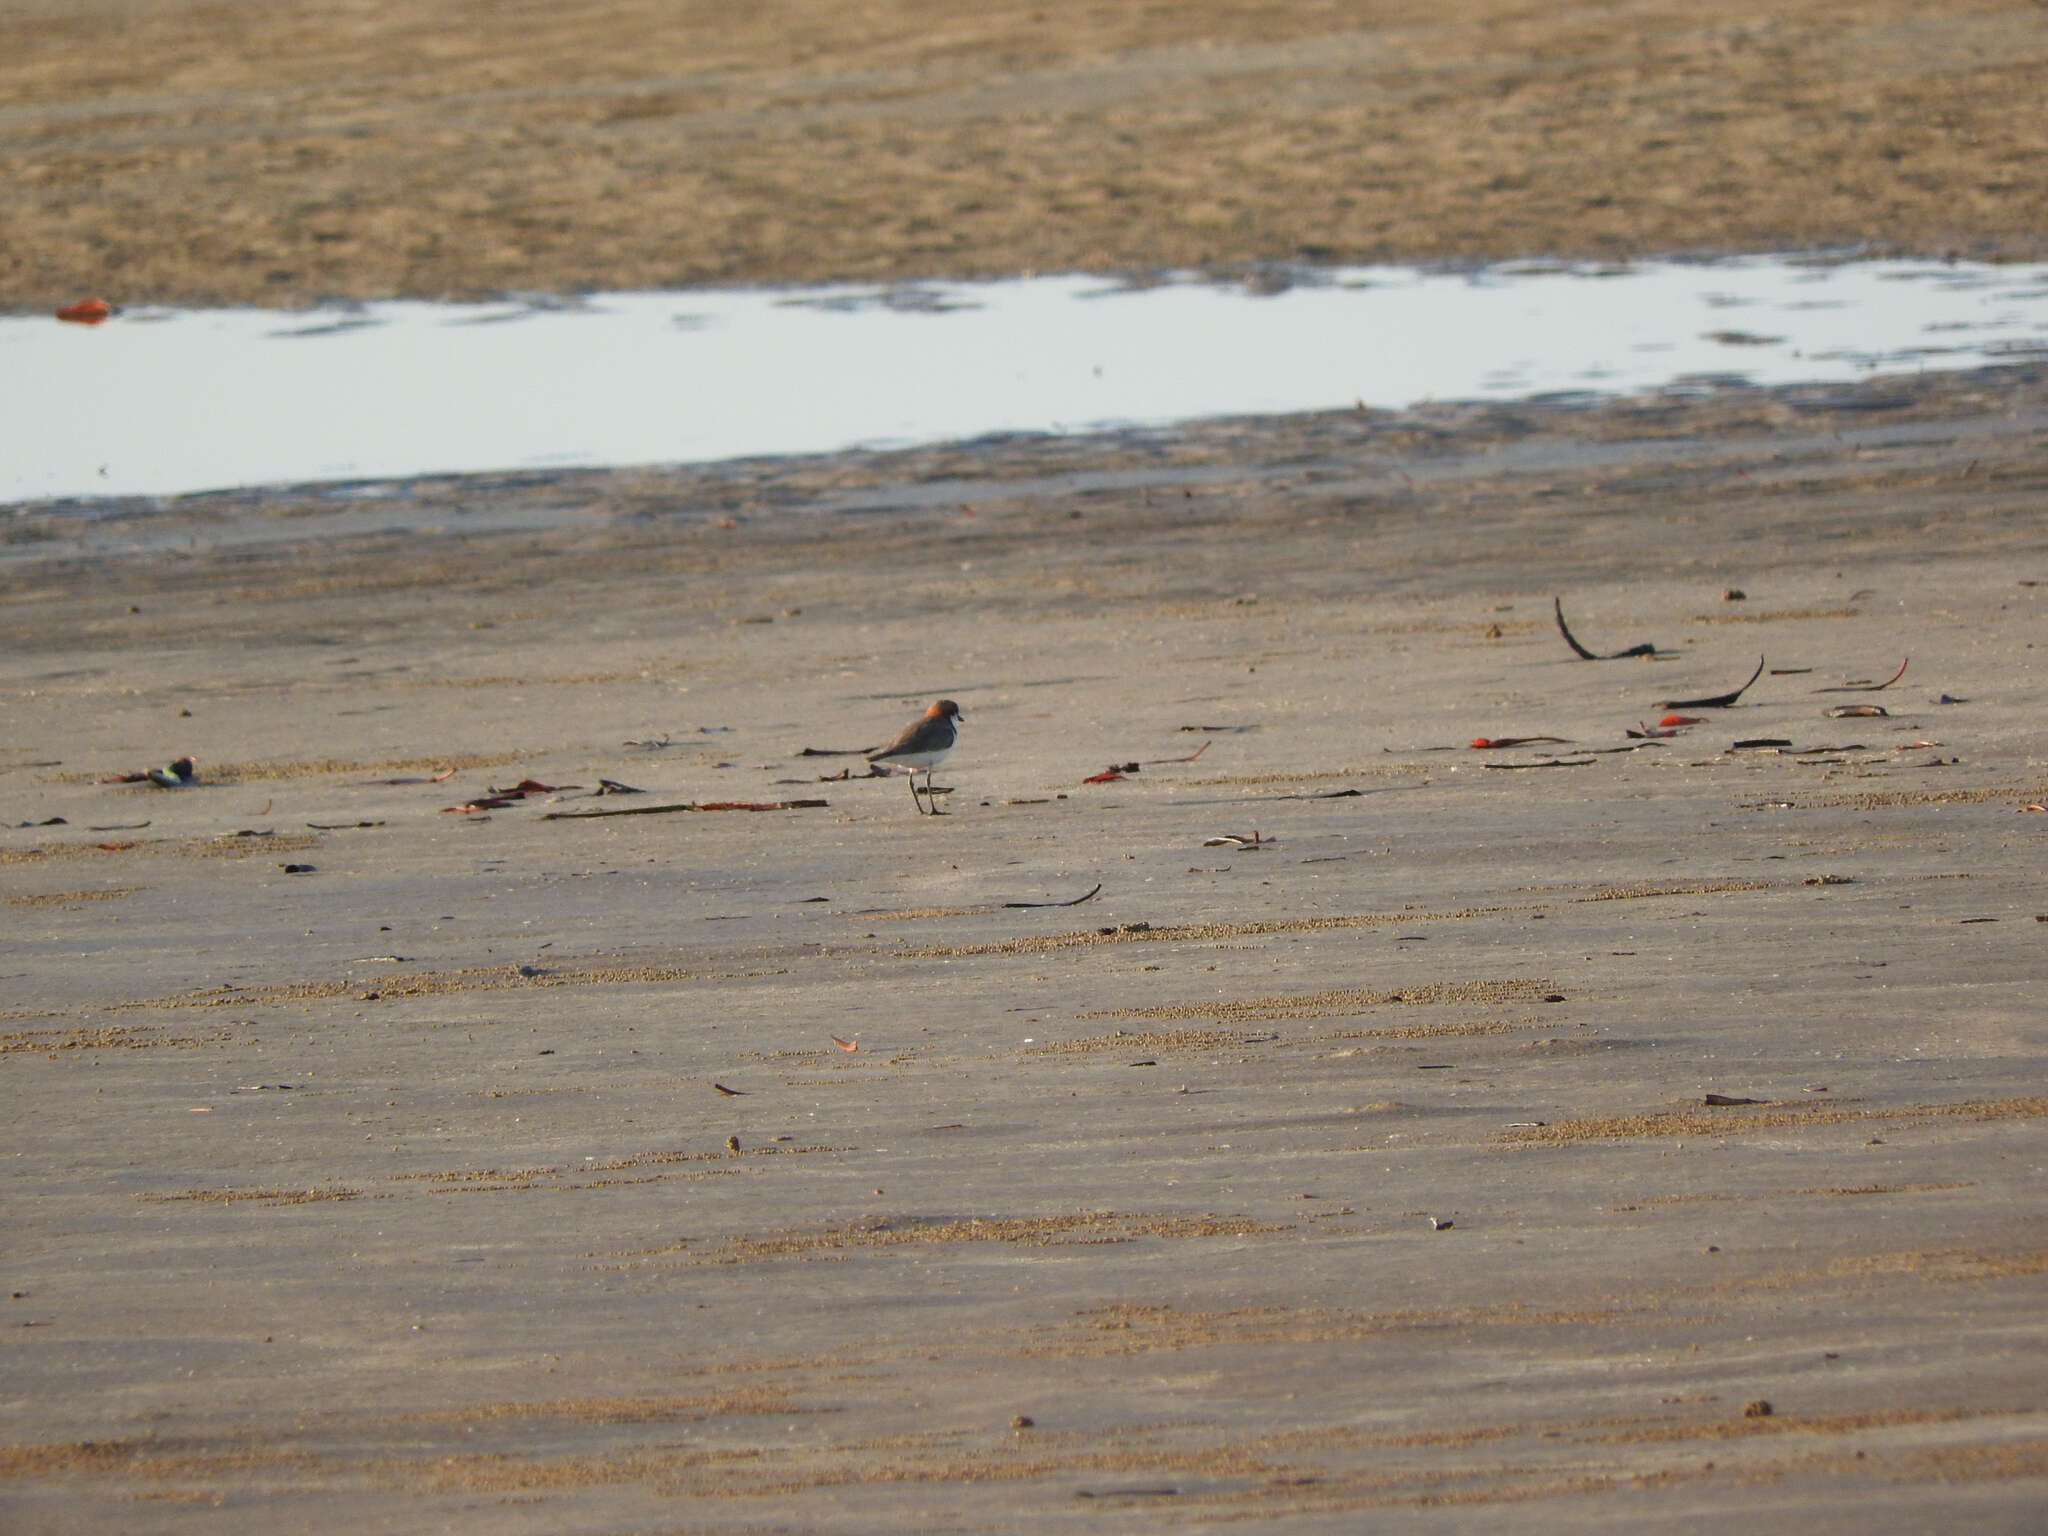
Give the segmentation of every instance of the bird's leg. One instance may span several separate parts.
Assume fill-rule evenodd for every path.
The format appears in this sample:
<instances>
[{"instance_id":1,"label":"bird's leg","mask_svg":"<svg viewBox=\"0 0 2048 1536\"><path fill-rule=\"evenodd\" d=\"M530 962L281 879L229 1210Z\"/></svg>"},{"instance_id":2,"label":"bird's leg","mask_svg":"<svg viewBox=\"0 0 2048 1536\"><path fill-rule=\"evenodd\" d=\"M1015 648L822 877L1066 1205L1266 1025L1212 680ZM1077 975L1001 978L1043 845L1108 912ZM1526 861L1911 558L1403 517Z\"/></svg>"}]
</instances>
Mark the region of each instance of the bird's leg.
<instances>
[{"instance_id":1,"label":"bird's leg","mask_svg":"<svg viewBox=\"0 0 2048 1536\"><path fill-rule=\"evenodd\" d=\"M932 776L932 771L927 769L926 797L932 815L943 815L947 813L939 809L933 789Z\"/></svg>"},{"instance_id":2,"label":"bird's leg","mask_svg":"<svg viewBox=\"0 0 2048 1536\"><path fill-rule=\"evenodd\" d=\"M925 814L925 809L922 801L919 797L915 780L916 776L914 770L907 775L915 809L920 814Z\"/></svg>"}]
</instances>

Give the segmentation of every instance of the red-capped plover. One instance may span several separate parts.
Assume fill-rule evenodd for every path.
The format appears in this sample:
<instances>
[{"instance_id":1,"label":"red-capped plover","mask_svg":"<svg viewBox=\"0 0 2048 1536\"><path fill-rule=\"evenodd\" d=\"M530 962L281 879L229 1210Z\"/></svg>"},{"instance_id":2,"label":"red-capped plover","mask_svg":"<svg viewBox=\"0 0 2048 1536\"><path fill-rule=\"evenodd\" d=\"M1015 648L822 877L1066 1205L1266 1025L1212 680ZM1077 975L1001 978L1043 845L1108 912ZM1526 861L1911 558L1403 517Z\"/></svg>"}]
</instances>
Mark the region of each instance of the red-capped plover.
<instances>
[{"instance_id":1,"label":"red-capped plover","mask_svg":"<svg viewBox=\"0 0 2048 1536\"><path fill-rule=\"evenodd\" d=\"M919 798L915 780L916 772L923 771L927 778L926 797L932 797L932 770L951 750L957 739L956 720L963 718L959 705L951 699L942 699L935 702L886 746L867 755L869 763L890 769L901 769L909 774L913 800L920 813L941 814L934 798L928 812L924 801Z\"/></svg>"}]
</instances>

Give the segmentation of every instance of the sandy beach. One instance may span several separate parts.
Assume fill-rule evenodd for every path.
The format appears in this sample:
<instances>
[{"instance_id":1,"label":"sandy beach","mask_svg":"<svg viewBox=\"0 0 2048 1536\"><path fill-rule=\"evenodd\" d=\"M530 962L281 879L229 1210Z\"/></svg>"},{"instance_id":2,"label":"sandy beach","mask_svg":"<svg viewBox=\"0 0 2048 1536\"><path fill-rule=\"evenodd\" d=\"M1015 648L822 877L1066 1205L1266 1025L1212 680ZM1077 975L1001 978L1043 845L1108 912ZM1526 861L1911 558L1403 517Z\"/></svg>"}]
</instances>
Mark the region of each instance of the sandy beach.
<instances>
[{"instance_id":1,"label":"sandy beach","mask_svg":"<svg viewBox=\"0 0 2048 1536\"><path fill-rule=\"evenodd\" d=\"M674 469L538 472L14 510L0 542L0 1068L9 1112L1 1524L11 1532L763 1533L1492 1530L2032 1531L2048 1490L2043 1298L2043 606L2048 368L2026 364L1858 384L1300 416ZM374 113L510 110L556 49L589 100L644 71L654 7L596 7L577 36L463 53L460 6L348 5L303 26L304 55L199 49L220 13L95 0L104 47L63 7L15 6L45 92L0 123L134 163L137 186L292 151L296 105L348 87L364 115L335 151L419 149ZM1337 9L1209 6L1182 20L1076 12L1072 35L999 7L970 39L905 6L831 41L849 93L807 174L905 126L878 101L988 143L1038 119L1014 102L946 115L920 91L1145 65L1159 48L1262 49L1266 100L1331 89ZM1627 55L1650 101L1681 35L1737 61L1775 35L1789 96L1947 74L1951 132L2040 41L2019 7L1962 10L1936 50L1901 8L1812 6L1751 27L1681 5L1499 20L1466 41L1559 77ZM803 258L519 264L273 256L179 270L198 240L135 238L123 301L472 291L716 277L911 275L1079 262L1086 230L1051 219L948 261L899 238L857 269L822 235ZM1733 178L1784 186L1756 225L1642 224L1629 248L1821 240L1839 162L1774 163L1767 130L1701 110ZM786 30L721 43L722 112L793 144L787 81L827 69ZM1872 236L1923 254L2023 247L2020 198L1872 208ZM1255 209L1205 244L1162 203L1101 261L1253 261L1315 242ZM1497 230L1385 247L1399 257L1602 251L1599 221L1504 191ZM941 696L965 711L935 817L860 757ZM39 305L87 259L33 222L9 233L6 298ZM442 70L432 105L369 65L402 42ZM1976 186L2005 176L2039 111L1974 146ZM244 206L281 242L310 237L252 179ZM263 0L233 13L258 38L299 14ZM1128 130L1170 162L1159 102ZM448 167L490 137L464 118Z\"/></svg>"},{"instance_id":2,"label":"sandy beach","mask_svg":"<svg viewBox=\"0 0 2048 1536\"><path fill-rule=\"evenodd\" d=\"M6 580L8 1019L12 1186L10 1527L614 1531L1350 1528L1438 1523L1471 1504L1528 1529L1675 1529L1728 1513L1801 1527L2026 1529L2039 1494L2040 832L2040 373L2017 368L1937 382L1552 412L1505 408L1219 424L1175 434L622 475L449 482L379 503L217 496L123 522L50 519ZM966 708L944 817L916 817L900 781L832 777L937 695ZM190 788L99 782L193 753ZM1588 650L1656 646L1654 657L1580 661L1555 627L1553 597ZM663 805L807 802L811 808L586 815ZM1733 708L1666 709L1737 685L1769 663ZM525 780L554 787L490 809L455 810ZM1699 718L1669 738L1626 735L1674 711ZM464 525L546 511L541 531Z\"/></svg>"}]
</instances>

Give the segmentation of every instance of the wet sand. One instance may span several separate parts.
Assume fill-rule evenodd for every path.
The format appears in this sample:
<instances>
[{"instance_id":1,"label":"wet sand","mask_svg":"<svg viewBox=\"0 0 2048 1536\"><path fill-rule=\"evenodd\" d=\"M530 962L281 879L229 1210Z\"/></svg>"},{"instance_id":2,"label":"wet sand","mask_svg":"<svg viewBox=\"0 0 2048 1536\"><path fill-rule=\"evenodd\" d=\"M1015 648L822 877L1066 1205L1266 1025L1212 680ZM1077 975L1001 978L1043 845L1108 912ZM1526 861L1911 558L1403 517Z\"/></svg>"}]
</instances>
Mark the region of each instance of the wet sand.
<instances>
[{"instance_id":1,"label":"wet sand","mask_svg":"<svg viewBox=\"0 0 2048 1536\"><path fill-rule=\"evenodd\" d=\"M2048 1474L2041 1404L2041 802L2042 370L2016 369L1862 387L1305 418L700 469L426 481L371 498L311 490L18 519L0 561L9 739L0 758L10 1192L7 1528L24 1532L447 1528L518 1532L1507 1528L2031 1529ZM938 695L966 708L943 818L916 817L901 782L829 777ZM1673 738L1630 739L1673 701L1733 690L1762 659L1756 683ZM647 806L811 800L822 807L571 817ZM192 753L191 788L100 783ZM1656 646L1654 658L1579 661L1555 628L1553 597L1588 650ZM494 809L450 810L527 778L554 788Z\"/></svg>"}]
</instances>

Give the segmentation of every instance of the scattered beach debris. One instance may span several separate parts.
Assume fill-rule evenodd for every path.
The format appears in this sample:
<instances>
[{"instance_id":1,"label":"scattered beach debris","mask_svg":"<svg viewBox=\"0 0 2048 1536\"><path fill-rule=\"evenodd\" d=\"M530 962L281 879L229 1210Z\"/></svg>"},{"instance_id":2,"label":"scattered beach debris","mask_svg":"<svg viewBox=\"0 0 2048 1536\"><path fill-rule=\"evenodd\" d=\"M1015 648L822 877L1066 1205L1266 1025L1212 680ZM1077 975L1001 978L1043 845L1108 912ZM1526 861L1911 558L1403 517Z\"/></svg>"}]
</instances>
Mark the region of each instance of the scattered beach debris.
<instances>
[{"instance_id":1,"label":"scattered beach debris","mask_svg":"<svg viewBox=\"0 0 2048 1536\"><path fill-rule=\"evenodd\" d=\"M1233 733L1251 732L1259 729L1259 725L1255 723L1216 725L1183 725L1176 728L1182 732Z\"/></svg>"},{"instance_id":2,"label":"scattered beach debris","mask_svg":"<svg viewBox=\"0 0 2048 1536\"><path fill-rule=\"evenodd\" d=\"M1225 847L1255 850L1271 845L1278 840L1265 838L1255 829L1249 834L1222 834L1204 839L1201 846L1208 847Z\"/></svg>"},{"instance_id":3,"label":"scattered beach debris","mask_svg":"<svg viewBox=\"0 0 2048 1536\"><path fill-rule=\"evenodd\" d=\"M1724 708L1733 706L1741 696L1765 671L1765 659L1760 657L1756 669L1745 683L1730 692L1713 696L1688 699L1675 699L1658 701L1656 707L1669 710L1680 710L1700 708Z\"/></svg>"},{"instance_id":4,"label":"scattered beach debris","mask_svg":"<svg viewBox=\"0 0 2048 1536\"><path fill-rule=\"evenodd\" d=\"M487 792L490 797L515 800L538 794L552 793L584 787L579 785L551 785L529 778L524 778L516 785L502 788L492 787Z\"/></svg>"},{"instance_id":5,"label":"scattered beach debris","mask_svg":"<svg viewBox=\"0 0 2048 1536\"><path fill-rule=\"evenodd\" d=\"M830 802L823 799L792 799L775 801L728 801L694 802L587 811L562 811L546 813L541 819L548 820L647 815L686 812L743 811L758 812L802 809L825 808Z\"/></svg>"},{"instance_id":6,"label":"scattered beach debris","mask_svg":"<svg viewBox=\"0 0 2048 1536\"><path fill-rule=\"evenodd\" d=\"M306 823L305 826L313 830L345 830L375 828L385 826L386 822L381 820L373 821L364 820L353 823L327 824Z\"/></svg>"},{"instance_id":7,"label":"scattered beach debris","mask_svg":"<svg viewBox=\"0 0 2048 1536\"><path fill-rule=\"evenodd\" d=\"M1308 792L1291 792L1272 795L1239 797L1260 802L1314 800L1342 798L1362 798L1366 792L1355 788Z\"/></svg>"},{"instance_id":8,"label":"scattered beach debris","mask_svg":"<svg viewBox=\"0 0 2048 1536\"><path fill-rule=\"evenodd\" d=\"M853 1039L844 1039L835 1035L827 1035L833 1044L842 1050L850 1053L858 1051L859 1047L857 1038Z\"/></svg>"},{"instance_id":9,"label":"scattered beach debris","mask_svg":"<svg viewBox=\"0 0 2048 1536\"><path fill-rule=\"evenodd\" d=\"M1881 706L1873 705L1852 705L1828 708L1824 713L1827 718L1866 718L1889 717L1889 712Z\"/></svg>"},{"instance_id":10,"label":"scattered beach debris","mask_svg":"<svg viewBox=\"0 0 2048 1536\"><path fill-rule=\"evenodd\" d=\"M1487 769L1508 771L1524 769L1561 768L1592 765L1592 757L1574 759L1563 759L1551 758L1525 763L1509 763L1491 762L1480 765Z\"/></svg>"},{"instance_id":11,"label":"scattered beach debris","mask_svg":"<svg viewBox=\"0 0 2048 1536\"><path fill-rule=\"evenodd\" d=\"M714 1081L710 1084L719 1094L726 1096L746 1096L747 1091L733 1089L721 1083Z\"/></svg>"},{"instance_id":12,"label":"scattered beach debris","mask_svg":"<svg viewBox=\"0 0 2048 1536\"><path fill-rule=\"evenodd\" d=\"M447 813L474 814L480 812L511 807L532 796L581 789L581 785L552 785L528 777L513 786L489 788L485 794L467 802L442 808ZM600 795L607 791L600 789L593 794Z\"/></svg>"},{"instance_id":13,"label":"scattered beach debris","mask_svg":"<svg viewBox=\"0 0 2048 1536\"><path fill-rule=\"evenodd\" d=\"M299 874L316 872L316 866L308 864L287 863L280 866L282 871L287 874Z\"/></svg>"},{"instance_id":14,"label":"scattered beach debris","mask_svg":"<svg viewBox=\"0 0 2048 1536\"><path fill-rule=\"evenodd\" d=\"M1564 640L1578 658L1590 661L1644 657L1653 657L1659 654L1658 648L1652 643L1641 643L1621 651L1604 654L1595 653L1580 643L1567 626L1562 609L1561 598L1554 597L1554 612L1558 628Z\"/></svg>"},{"instance_id":15,"label":"scattered beach debris","mask_svg":"<svg viewBox=\"0 0 2048 1536\"><path fill-rule=\"evenodd\" d=\"M1872 691L1880 691L1893 685L1903 677L1910 663L1910 657L1903 659L1897 671L1882 682L1870 682L1866 680L1853 681L1840 685L1813 690L1819 693Z\"/></svg>"},{"instance_id":16,"label":"scattered beach debris","mask_svg":"<svg viewBox=\"0 0 2048 1536\"><path fill-rule=\"evenodd\" d=\"M188 786L196 781L196 760L188 754L162 766L126 772L102 778L99 783L138 783L147 782L160 787L172 788Z\"/></svg>"},{"instance_id":17,"label":"scattered beach debris","mask_svg":"<svg viewBox=\"0 0 2048 1536\"><path fill-rule=\"evenodd\" d=\"M1191 753L1161 759L1135 760L1110 764L1103 771L1080 780L1081 784L1095 784L1116 782L1138 773L1144 768L1172 764L1192 762L1200 758L1212 743L1204 742ZM1216 729L1239 729L1234 727L1181 727L1185 730Z\"/></svg>"},{"instance_id":18,"label":"scattered beach debris","mask_svg":"<svg viewBox=\"0 0 2048 1536\"><path fill-rule=\"evenodd\" d=\"M1090 1499L1157 1497L1176 1497L1181 1491L1176 1487L1119 1487L1100 1490L1079 1489L1075 1491L1074 1497Z\"/></svg>"},{"instance_id":19,"label":"scattered beach debris","mask_svg":"<svg viewBox=\"0 0 2048 1536\"><path fill-rule=\"evenodd\" d=\"M456 771L452 767L437 774L429 776L401 776L379 779L357 781L359 786L399 786L441 783L453 777Z\"/></svg>"},{"instance_id":20,"label":"scattered beach debris","mask_svg":"<svg viewBox=\"0 0 2048 1536\"><path fill-rule=\"evenodd\" d=\"M1077 906L1094 898L1104 887L1099 881L1092 889L1078 897L1067 900L1051 901L1009 901L1001 904L1003 908L1048 908Z\"/></svg>"},{"instance_id":21,"label":"scattered beach debris","mask_svg":"<svg viewBox=\"0 0 2048 1536\"><path fill-rule=\"evenodd\" d=\"M1762 1104L1771 1101L1755 1098L1730 1096L1713 1093L1703 1095L1702 1104L1710 1106L1732 1106Z\"/></svg>"},{"instance_id":22,"label":"scattered beach debris","mask_svg":"<svg viewBox=\"0 0 2048 1536\"><path fill-rule=\"evenodd\" d=\"M1473 738L1466 746L1472 750L1488 750L1517 747L1537 743L1571 744L1570 739L1544 735L1492 738L1482 736Z\"/></svg>"},{"instance_id":23,"label":"scattered beach debris","mask_svg":"<svg viewBox=\"0 0 2048 1536\"><path fill-rule=\"evenodd\" d=\"M644 789L626 784L619 781L600 777L595 794L599 796L610 795L629 795L647 793Z\"/></svg>"}]
</instances>

